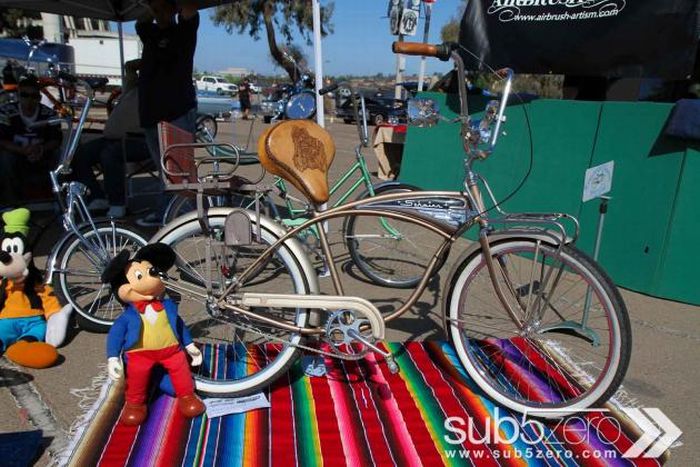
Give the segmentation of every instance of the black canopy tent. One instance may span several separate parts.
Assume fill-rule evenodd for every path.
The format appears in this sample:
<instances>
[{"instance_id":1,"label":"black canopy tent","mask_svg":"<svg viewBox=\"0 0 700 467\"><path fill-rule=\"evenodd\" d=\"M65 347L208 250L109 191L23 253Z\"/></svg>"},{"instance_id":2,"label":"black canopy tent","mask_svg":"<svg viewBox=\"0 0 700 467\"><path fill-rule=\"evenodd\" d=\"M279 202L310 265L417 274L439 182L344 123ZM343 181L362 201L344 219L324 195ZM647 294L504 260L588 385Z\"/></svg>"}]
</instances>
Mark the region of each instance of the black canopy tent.
<instances>
[{"instance_id":1,"label":"black canopy tent","mask_svg":"<svg viewBox=\"0 0 700 467\"><path fill-rule=\"evenodd\" d=\"M463 54L469 69L479 69L482 61L496 68L510 66L522 73L555 73L585 76L684 79L691 73L700 34L700 2L696 0L563 0L552 1L488 0L474 0L469 2L462 20L460 32L460 44L472 52Z\"/></svg>"},{"instance_id":2,"label":"black canopy tent","mask_svg":"<svg viewBox=\"0 0 700 467\"><path fill-rule=\"evenodd\" d=\"M10 7L63 15L68 15L113 21L119 22L120 49L123 78L123 41L121 23L138 19L146 13L145 0L0 0L0 7ZM321 39L320 0L313 0L314 46L314 57L316 76L316 90L321 89L323 81ZM235 2L237 0L195 0L198 9L203 9ZM323 127L323 100L317 92L316 96L317 114L317 120Z\"/></svg>"},{"instance_id":3,"label":"black canopy tent","mask_svg":"<svg viewBox=\"0 0 700 467\"><path fill-rule=\"evenodd\" d=\"M119 22L119 32L121 73L123 82L124 72L123 32L121 23L136 20L146 14L145 0L0 0L0 7L18 8L46 13L75 16ZM199 9L203 9L232 2L236 0L197 0L196 3Z\"/></svg>"},{"instance_id":4,"label":"black canopy tent","mask_svg":"<svg viewBox=\"0 0 700 467\"><path fill-rule=\"evenodd\" d=\"M76 16L120 22L132 21L137 19L145 13L146 9L144 0L0 0L0 7L10 7L56 14ZM234 0L197 0L198 9L202 9L233 2Z\"/></svg>"}]
</instances>

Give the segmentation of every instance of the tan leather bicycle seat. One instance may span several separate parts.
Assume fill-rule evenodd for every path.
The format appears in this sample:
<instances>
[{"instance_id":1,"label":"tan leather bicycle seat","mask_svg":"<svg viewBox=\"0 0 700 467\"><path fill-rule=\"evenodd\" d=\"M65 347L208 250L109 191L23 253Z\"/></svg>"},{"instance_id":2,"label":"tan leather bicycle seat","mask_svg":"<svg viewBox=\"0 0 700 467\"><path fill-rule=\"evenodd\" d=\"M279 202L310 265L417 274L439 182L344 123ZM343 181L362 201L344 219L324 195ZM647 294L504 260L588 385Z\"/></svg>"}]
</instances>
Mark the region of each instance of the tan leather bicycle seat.
<instances>
[{"instance_id":1,"label":"tan leather bicycle seat","mask_svg":"<svg viewBox=\"0 0 700 467\"><path fill-rule=\"evenodd\" d=\"M289 120L280 123L270 128L261 135L258 144L258 152L261 163L268 172L279 176L292 184L298 189L310 200L317 204L325 203L329 197L327 173L335 155L335 145L329 133L311 120Z\"/></svg>"}]
</instances>

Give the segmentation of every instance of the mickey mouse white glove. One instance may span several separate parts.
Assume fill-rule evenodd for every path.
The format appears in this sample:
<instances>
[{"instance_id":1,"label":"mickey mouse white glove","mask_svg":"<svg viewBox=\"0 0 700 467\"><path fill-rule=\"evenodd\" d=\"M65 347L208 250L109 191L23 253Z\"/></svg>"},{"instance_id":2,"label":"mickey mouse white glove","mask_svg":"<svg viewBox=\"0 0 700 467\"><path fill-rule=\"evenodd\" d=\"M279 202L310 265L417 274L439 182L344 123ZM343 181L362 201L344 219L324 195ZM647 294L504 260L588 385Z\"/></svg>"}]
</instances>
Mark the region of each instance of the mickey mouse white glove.
<instances>
[{"instance_id":1,"label":"mickey mouse white glove","mask_svg":"<svg viewBox=\"0 0 700 467\"><path fill-rule=\"evenodd\" d=\"M191 343L185 347L186 350L192 359L191 365L196 367L201 365L202 361L202 354L200 350L199 350L194 343Z\"/></svg>"},{"instance_id":2,"label":"mickey mouse white glove","mask_svg":"<svg viewBox=\"0 0 700 467\"><path fill-rule=\"evenodd\" d=\"M122 378L123 374L123 366L121 361L119 357L108 357L108 363L107 368L109 377L114 381L117 381Z\"/></svg>"}]
</instances>

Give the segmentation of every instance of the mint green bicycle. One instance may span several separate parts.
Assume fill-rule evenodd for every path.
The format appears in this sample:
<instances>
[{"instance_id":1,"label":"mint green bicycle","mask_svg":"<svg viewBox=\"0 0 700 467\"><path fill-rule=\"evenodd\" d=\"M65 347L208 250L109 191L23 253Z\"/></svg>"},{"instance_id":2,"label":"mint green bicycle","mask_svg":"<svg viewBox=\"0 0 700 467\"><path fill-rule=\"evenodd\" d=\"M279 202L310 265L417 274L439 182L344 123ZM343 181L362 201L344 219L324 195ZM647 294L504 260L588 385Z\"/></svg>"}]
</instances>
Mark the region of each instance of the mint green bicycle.
<instances>
[{"instance_id":1,"label":"mint green bicycle","mask_svg":"<svg viewBox=\"0 0 700 467\"><path fill-rule=\"evenodd\" d=\"M361 218L349 218L341 227L342 236L347 247L353 264L374 284L396 288L413 288L418 284L425 266L430 259L426 252L430 250L421 238L425 235L414 225L398 220L380 217L375 219ZM260 187L255 191L236 192L205 197L205 207L239 207L254 211L262 207L268 215L291 230L308 221L313 210L307 201L297 198L290 193L287 183L281 177L275 177L272 186L258 185L264 179L264 168L259 178L251 184ZM329 193L333 201L328 208L340 206L355 196L357 200L385 194L417 191L416 187L396 181L391 181L374 185L362 149L369 146L369 140L366 119L358 116L364 115L364 98L359 96L356 110L360 143L355 149L355 162L331 185ZM240 147L230 148L222 146L208 148L211 156L220 160L229 158L237 161L237 166L260 165L257 154ZM164 225L182 215L196 210L196 200L191 196L179 194L172 199L164 217ZM317 224L313 224L310 228L300 231L298 237L308 249L322 257ZM197 139L202 142L212 142L213 138L204 129L197 134Z\"/></svg>"}]
</instances>

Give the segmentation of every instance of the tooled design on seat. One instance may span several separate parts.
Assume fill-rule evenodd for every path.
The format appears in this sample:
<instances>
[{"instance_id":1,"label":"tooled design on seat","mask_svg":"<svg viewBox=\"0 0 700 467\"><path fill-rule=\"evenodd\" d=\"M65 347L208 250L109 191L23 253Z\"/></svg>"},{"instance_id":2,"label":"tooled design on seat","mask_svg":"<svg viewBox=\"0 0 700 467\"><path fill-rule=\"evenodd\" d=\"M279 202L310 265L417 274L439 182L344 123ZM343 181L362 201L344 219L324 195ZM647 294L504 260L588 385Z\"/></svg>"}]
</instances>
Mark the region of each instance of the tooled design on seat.
<instances>
[{"instance_id":1,"label":"tooled design on seat","mask_svg":"<svg viewBox=\"0 0 700 467\"><path fill-rule=\"evenodd\" d=\"M289 120L277 124L264 132L258 140L258 152L262 166L270 173L280 176L300 190L305 197L317 204L325 203L329 197L327 174L335 155L335 145L332 138L328 132L314 122L307 120Z\"/></svg>"},{"instance_id":2,"label":"tooled design on seat","mask_svg":"<svg viewBox=\"0 0 700 467\"><path fill-rule=\"evenodd\" d=\"M292 139L294 143L295 150L293 158L294 167L303 172L309 169L314 169L322 171L326 170L326 163L325 156L323 152L323 143L318 139L311 136L306 129L298 127L292 128Z\"/></svg>"}]
</instances>

